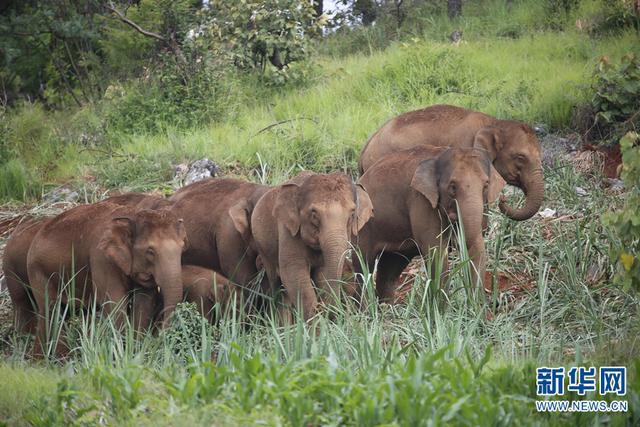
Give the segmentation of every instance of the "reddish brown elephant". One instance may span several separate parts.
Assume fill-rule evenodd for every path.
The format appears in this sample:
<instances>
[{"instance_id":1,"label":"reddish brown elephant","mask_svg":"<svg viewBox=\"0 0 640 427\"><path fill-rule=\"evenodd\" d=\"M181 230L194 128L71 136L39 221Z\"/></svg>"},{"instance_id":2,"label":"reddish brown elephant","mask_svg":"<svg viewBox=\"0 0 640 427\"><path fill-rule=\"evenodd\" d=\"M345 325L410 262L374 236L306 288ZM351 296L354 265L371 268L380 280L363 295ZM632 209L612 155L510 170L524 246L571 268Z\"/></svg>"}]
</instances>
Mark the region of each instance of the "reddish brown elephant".
<instances>
[{"instance_id":1,"label":"reddish brown elephant","mask_svg":"<svg viewBox=\"0 0 640 427\"><path fill-rule=\"evenodd\" d=\"M174 214L165 210L138 209L106 202L78 206L53 218L43 225L33 239L27 257L28 276L38 310L36 353L41 352L46 336L45 313L59 295L66 304L72 291L75 299L84 304L89 303L93 297L106 314L116 309L116 325L121 325L126 311L126 298L134 283L144 287L159 286L165 307L164 320L168 319L175 306L182 298L181 257L186 245L186 235L182 221ZM66 282L72 284L65 291L61 288Z\"/></svg>"},{"instance_id":2,"label":"reddish brown elephant","mask_svg":"<svg viewBox=\"0 0 640 427\"><path fill-rule=\"evenodd\" d=\"M306 321L315 315L317 303L317 297L312 283L312 279L321 292L322 301L330 305L339 294L345 254L349 249L351 237L357 233L373 214L369 197L361 187L355 185L347 175L339 173L323 174L304 172L289 181L267 192L256 204L251 219L251 226L256 246L273 291L278 291L282 282L285 292L285 303L300 308Z\"/></svg>"},{"instance_id":3,"label":"reddish brown elephant","mask_svg":"<svg viewBox=\"0 0 640 427\"><path fill-rule=\"evenodd\" d=\"M22 223L14 230L5 247L3 259L3 268L14 311L14 323L16 330L26 334L35 332L37 308L35 304L34 298L29 286L27 268L27 256L29 248L33 239L41 227L49 218L34 218ZM139 193L126 193L108 198L98 203L111 203L126 206L130 206L136 209L160 209L170 207L172 203L163 198Z\"/></svg>"},{"instance_id":4,"label":"reddish brown elephant","mask_svg":"<svg viewBox=\"0 0 640 427\"><path fill-rule=\"evenodd\" d=\"M269 187L236 179L213 178L194 183L179 190L170 199L174 204L172 212L184 219L184 224L190 244L183 257L183 264L202 266L219 272L234 282L246 288L257 277L256 258L257 254L253 246L250 219L254 206Z\"/></svg>"},{"instance_id":5,"label":"reddish brown elephant","mask_svg":"<svg viewBox=\"0 0 640 427\"><path fill-rule=\"evenodd\" d=\"M523 123L511 120L500 120L482 113L449 105L436 105L420 110L404 113L388 121L371 137L363 149L358 163L361 175L383 157L391 153L420 146L431 146L467 148L475 147L485 149L490 157L494 166L506 182L522 189L526 196L526 204L519 209L509 206L504 199L500 201L500 210L510 218L517 220L525 220L531 217L540 209L544 196L544 182L541 164L541 150L539 141L532 129Z\"/></svg>"},{"instance_id":6,"label":"reddish brown elephant","mask_svg":"<svg viewBox=\"0 0 640 427\"><path fill-rule=\"evenodd\" d=\"M33 218L18 225L7 242L4 251L2 267L5 277L14 312L14 328L21 333L35 333L36 317L37 309L28 285L27 260L27 254L32 241L39 230L50 218Z\"/></svg>"},{"instance_id":7,"label":"reddish brown elephant","mask_svg":"<svg viewBox=\"0 0 640 427\"><path fill-rule=\"evenodd\" d=\"M461 221L464 227L467 249L475 268L474 281L484 276L486 258L482 227L485 204L496 200L505 182L493 167L485 150L470 148L419 147L389 154L366 171L359 181L369 194L376 215L365 224L358 236L358 246L370 272L374 272L375 262L378 257L376 287L379 298L385 302L393 299L395 281L414 256L431 254L435 248L441 255L447 253L450 230L449 224ZM362 272L358 257L353 257L357 272Z\"/></svg>"},{"instance_id":8,"label":"reddish brown elephant","mask_svg":"<svg viewBox=\"0 0 640 427\"><path fill-rule=\"evenodd\" d=\"M192 303L196 306L200 314L211 323L216 322L218 310L214 306L219 305L219 312L223 313L227 310L233 310L237 312L241 306L241 295L238 291L238 287L223 276L209 269L197 266L182 265L183 301ZM132 309L132 317L137 330L144 330L149 328L163 307L161 299L155 289L137 289Z\"/></svg>"}]
</instances>

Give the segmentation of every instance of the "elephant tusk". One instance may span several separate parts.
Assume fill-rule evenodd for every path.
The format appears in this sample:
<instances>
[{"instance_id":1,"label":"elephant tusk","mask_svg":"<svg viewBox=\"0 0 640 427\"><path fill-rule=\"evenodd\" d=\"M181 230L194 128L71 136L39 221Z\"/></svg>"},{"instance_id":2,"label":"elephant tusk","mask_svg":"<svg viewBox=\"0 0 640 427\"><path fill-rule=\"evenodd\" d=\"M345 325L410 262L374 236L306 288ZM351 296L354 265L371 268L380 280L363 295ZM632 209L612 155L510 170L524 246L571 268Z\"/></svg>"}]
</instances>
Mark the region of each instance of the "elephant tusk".
<instances>
[{"instance_id":1,"label":"elephant tusk","mask_svg":"<svg viewBox=\"0 0 640 427\"><path fill-rule=\"evenodd\" d=\"M157 286L157 292L160 293L161 292L160 287L161 286Z\"/></svg>"}]
</instances>

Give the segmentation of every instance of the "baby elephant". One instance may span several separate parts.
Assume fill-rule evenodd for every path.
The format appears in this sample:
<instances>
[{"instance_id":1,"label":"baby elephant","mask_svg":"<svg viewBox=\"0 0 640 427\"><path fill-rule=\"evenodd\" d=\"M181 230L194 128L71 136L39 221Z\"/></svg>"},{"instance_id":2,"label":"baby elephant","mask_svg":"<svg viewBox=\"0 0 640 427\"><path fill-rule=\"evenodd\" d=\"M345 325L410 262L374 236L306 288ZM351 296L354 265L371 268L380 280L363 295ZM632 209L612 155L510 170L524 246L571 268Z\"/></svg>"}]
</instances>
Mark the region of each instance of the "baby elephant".
<instances>
[{"instance_id":1,"label":"baby elephant","mask_svg":"<svg viewBox=\"0 0 640 427\"><path fill-rule=\"evenodd\" d=\"M347 175L339 173L321 174L303 172L291 180L268 191L257 203L251 216L251 227L258 252L273 291L277 291L282 283L285 290L285 302L300 308L306 321L316 313L317 299L311 279L322 292L321 297L325 303L331 304L339 293L345 253L349 250L351 237L357 233L373 214L371 202L364 188L355 185Z\"/></svg>"},{"instance_id":2,"label":"baby elephant","mask_svg":"<svg viewBox=\"0 0 640 427\"><path fill-rule=\"evenodd\" d=\"M164 316L166 320L176 304L182 300L181 256L186 244L186 235L182 222L172 212L141 209L104 202L91 205L81 205L69 210L46 222L34 237L27 256L27 266L28 276L38 310L36 352L41 351L46 334L45 314L59 295L65 304L71 297L85 304L95 297L98 305L104 305L103 309L107 314L117 308L116 324L121 325L125 312L125 300L134 283L144 287L159 287L165 306ZM70 283L67 289L62 288L66 283Z\"/></svg>"},{"instance_id":3,"label":"baby elephant","mask_svg":"<svg viewBox=\"0 0 640 427\"><path fill-rule=\"evenodd\" d=\"M220 308L220 314L228 310L237 310L241 305L242 294L235 284L231 283L227 278L209 269L191 265L182 265L183 301L193 303L197 308L200 314L211 323L215 323L217 312L215 308L217 303ZM135 294L132 313L136 329L141 331L149 328L162 308L162 302L158 293L153 289L138 289Z\"/></svg>"},{"instance_id":4,"label":"baby elephant","mask_svg":"<svg viewBox=\"0 0 640 427\"><path fill-rule=\"evenodd\" d=\"M395 290L393 286L397 278L414 256L428 253L435 248L445 254L448 246L449 224L461 220L464 227L467 249L475 267L474 282L484 275L486 261L482 227L485 204L496 200L505 182L493 167L485 151L481 149L422 147L389 154L368 169L358 182L369 192L375 211L375 217L364 226L358 237L358 246L370 270L373 271L376 258L381 256L377 267L376 286L378 297L383 301L391 301ZM359 267L356 257L353 263Z\"/></svg>"}]
</instances>

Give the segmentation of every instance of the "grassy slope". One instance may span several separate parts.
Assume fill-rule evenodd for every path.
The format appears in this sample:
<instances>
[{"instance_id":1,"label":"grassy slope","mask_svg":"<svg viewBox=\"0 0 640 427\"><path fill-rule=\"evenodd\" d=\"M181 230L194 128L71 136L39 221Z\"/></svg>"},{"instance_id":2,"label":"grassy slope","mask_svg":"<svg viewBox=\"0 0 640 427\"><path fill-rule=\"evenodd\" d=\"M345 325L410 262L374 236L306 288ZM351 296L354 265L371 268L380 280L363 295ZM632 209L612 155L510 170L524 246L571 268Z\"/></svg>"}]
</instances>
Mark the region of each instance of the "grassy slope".
<instances>
[{"instance_id":1,"label":"grassy slope","mask_svg":"<svg viewBox=\"0 0 640 427\"><path fill-rule=\"evenodd\" d=\"M487 309L468 296L463 273L453 274L453 283L445 295L419 280L405 307L372 307L365 315L346 306L332 323L321 317L315 328L276 329L270 321L257 320L249 331L240 331L233 321L223 322L214 339L204 338L217 354L215 369L199 361L188 371L163 349L161 339L148 339L141 344L104 335L86 336L79 346L78 358L65 364L67 370L30 368L5 362L0 368L6 393L0 393L0 418L13 421L28 414L32 422L45 424L94 423L100 418L117 425L268 424L339 424L422 423L430 419L462 425L499 422L527 425L600 423L605 419L584 415L547 416L534 413L534 367L543 364L627 364L636 394L628 393L630 402L638 398L637 369L639 299L613 287L606 279L612 271L607 254L611 237L599 222L600 215L618 201L603 191L599 178L581 176L567 166L546 171L548 192L545 204L567 215L567 220L514 223L493 212L488 242L492 270L519 275L526 286L524 292L502 294L492 321L485 318ZM306 89L247 104L228 121L183 133L125 138L120 150L139 159L136 163L69 150L61 155L59 177L73 176L85 167L109 185L148 189L166 181L170 163L207 156L245 173L262 163L266 182L280 182L296 165L317 169L353 169L361 145L374 130L395 113L438 102L455 103L497 115L565 129L573 106L587 99L590 74L599 55L620 56L638 41L631 32L597 41L576 33L532 33L516 40L472 36L483 31L470 24L468 42L457 46L424 40L394 45L382 52L339 59L323 56L318 80ZM478 366L487 346L494 349L489 363L480 370ZM576 185L585 188L590 194L584 199L575 194ZM283 120L292 120L262 131L265 127ZM624 417L614 416L614 425L624 423ZM14 358L21 359L21 351L13 348Z\"/></svg>"}]
</instances>

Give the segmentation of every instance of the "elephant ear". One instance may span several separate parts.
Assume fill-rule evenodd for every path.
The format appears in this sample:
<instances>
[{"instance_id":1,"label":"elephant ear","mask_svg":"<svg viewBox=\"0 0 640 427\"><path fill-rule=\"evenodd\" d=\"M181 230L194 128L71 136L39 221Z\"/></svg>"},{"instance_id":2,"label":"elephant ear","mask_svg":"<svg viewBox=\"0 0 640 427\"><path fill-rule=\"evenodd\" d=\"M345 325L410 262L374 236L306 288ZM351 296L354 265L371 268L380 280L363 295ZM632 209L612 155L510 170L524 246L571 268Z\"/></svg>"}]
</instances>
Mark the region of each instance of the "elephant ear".
<instances>
[{"instance_id":1,"label":"elephant ear","mask_svg":"<svg viewBox=\"0 0 640 427\"><path fill-rule=\"evenodd\" d=\"M184 244L182 251L185 252L188 248L189 242L185 226L184 225L184 220L181 218L179 218L177 224L177 233L179 237L179 238L183 240Z\"/></svg>"},{"instance_id":2,"label":"elephant ear","mask_svg":"<svg viewBox=\"0 0 640 427\"><path fill-rule=\"evenodd\" d=\"M356 217L352 222L352 228L351 232L355 237L362 228L374 215L372 202L365 188L360 184L356 184Z\"/></svg>"},{"instance_id":3,"label":"elephant ear","mask_svg":"<svg viewBox=\"0 0 640 427\"><path fill-rule=\"evenodd\" d=\"M475 136L473 144L473 147L486 150L491 160L492 161L496 159L498 151L502 149L503 142L499 134L499 129L492 127L485 127L478 131Z\"/></svg>"},{"instance_id":4,"label":"elephant ear","mask_svg":"<svg viewBox=\"0 0 640 427\"><path fill-rule=\"evenodd\" d=\"M436 159L428 159L420 163L416 169L411 182L411 187L423 195L430 203L434 209L437 207L439 198L438 183L438 179L436 169Z\"/></svg>"},{"instance_id":5,"label":"elephant ear","mask_svg":"<svg viewBox=\"0 0 640 427\"><path fill-rule=\"evenodd\" d=\"M487 198L488 203L492 203L497 200L500 194L502 189L506 184L506 182L495 168L491 164L490 167L489 185L488 189Z\"/></svg>"},{"instance_id":6,"label":"elephant ear","mask_svg":"<svg viewBox=\"0 0 640 427\"><path fill-rule=\"evenodd\" d=\"M231 207L228 212L232 220L235 229L239 232L242 237L244 241L249 241L251 232L250 227L250 209L249 204L247 200L242 200Z\"/></svg>"},{"instance_id":7,"label":"elephant ear","mask_svg":"<svg viewBox=\"0 0 640 427\"><path fill-rule=\"evenodd\" d=\"M273 209L273 216L286 227L293 237L298 234L300 227L300 213L298 207L298 194L299 184L293 182L289 182L282 185L277 191L278 192Z\"/></svg>"},{"instance_id":8,"label":"elephant ear","mask_svg":"<svg viewBox=\"0 0 640 427\"><path fill-rule=\"evenodd\" d=\"M126 275L130 275L132 270L132 249L135 223L131 217L116 217L111 220L103 234L97 248L102 251L106 257L110 260Z\"/></svg>"}]
</instances>

